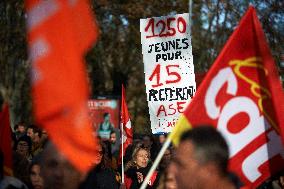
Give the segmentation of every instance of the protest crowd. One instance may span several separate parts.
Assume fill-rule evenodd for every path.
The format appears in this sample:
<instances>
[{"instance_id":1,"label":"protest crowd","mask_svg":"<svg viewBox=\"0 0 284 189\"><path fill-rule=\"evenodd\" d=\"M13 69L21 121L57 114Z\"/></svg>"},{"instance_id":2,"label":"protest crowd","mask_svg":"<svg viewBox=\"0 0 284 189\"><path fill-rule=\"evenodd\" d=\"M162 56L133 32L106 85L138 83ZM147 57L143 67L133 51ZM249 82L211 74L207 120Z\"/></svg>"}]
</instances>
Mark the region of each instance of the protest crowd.
<instances>
[{"instance_id":1,"label":"protest crowd","mask_svg":"<svg viewBox=\"0 0 284 189\"><path fill-rule=\"evenodd\" d=\"M0 188L34 189L49 188L83 189L100 188L109 189L116 188L139 189L142 183L165 140L165 134L155 136L145 135L134 138L133 143L126 148L124 159L124 164L125 182L121 184L121 163L118 154L119 148L113 144L116 142L113 136L108 139L102 139L98 136L99 145L98 154L100 160L98 164L94 167L85 175L80 174L56 148L52 142L50 141L46 132L35 125L29 125L28 127L23 123L19 123L13 128L15 129L11 136L12 140L13 154L13 177L9 176L4 176L4 168L3 161L6 155L1 152L1 177ZM242 188L243 185L239 178L233 173L228 173L227 167L228 159L228 147L223 137L214 128L207 126L201 126L182 134L180 147L176 148L171 145L164 154L160 163L155 172L150 184L147 188L171 189L178 188ZM266 181L259 189L271 188L272 189L279 189L284 187L284 172Z\"/></svg>"},{"instance_id":2,"label":"protest crowd","mask_svg":"<svg viewBox=\"0 0 284 189\"><path fill-rule=\"evenodd\" d=\"M284 95L277 71L254 7L250 6L201 84L197 86L195 80L189 20L191 16L187 13L143 19L140 20L141 43L145 72L145 82L149 113L143 117L150 117L151 132L135 133L128 110L124 85L122 84L121 98L118 103L90 99L89 88L83 60L87 50L95 41L99 33L88 5L88 1L41 1L27 0L25 6L27 14L27 41L31 65L31 99L33 107L32 123L19 122L13 126L10 120L9 102L2 102L0 112L0 189L163 189L284 189L284 118ZM97 103L101 107L105 105L117 107L118 116L115 124L109 109L101 111L100 115L95 111ZM97 117L101 118L98 123L93 122ZM91 100L93 112L88 104Z\"/></svg>"}]
</instances>

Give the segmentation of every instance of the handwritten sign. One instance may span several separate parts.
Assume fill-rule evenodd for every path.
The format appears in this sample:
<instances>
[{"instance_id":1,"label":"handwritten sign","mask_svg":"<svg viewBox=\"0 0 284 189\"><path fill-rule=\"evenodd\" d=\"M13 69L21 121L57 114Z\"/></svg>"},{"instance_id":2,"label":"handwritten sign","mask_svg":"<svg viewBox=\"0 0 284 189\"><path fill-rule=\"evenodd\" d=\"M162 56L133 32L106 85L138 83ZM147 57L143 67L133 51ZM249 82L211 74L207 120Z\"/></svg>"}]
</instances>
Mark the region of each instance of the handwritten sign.
<instances>
[{"instance_id":1,"label":"handwritten sign","mask_svg":"<svg viewBox=\"0 0 284 189\"><path fill-rule=\"evenodd\" d=\"M188 22L189 18L189 14L185 13L172 16L156 17L145 19L140 19L140 27L144 67L147 98L151 123L152 134L163 132L171 132L179 116L190 101L194 94L196 89L191 42L189 31L189 26Z\"/></svg>"}]
</instances>

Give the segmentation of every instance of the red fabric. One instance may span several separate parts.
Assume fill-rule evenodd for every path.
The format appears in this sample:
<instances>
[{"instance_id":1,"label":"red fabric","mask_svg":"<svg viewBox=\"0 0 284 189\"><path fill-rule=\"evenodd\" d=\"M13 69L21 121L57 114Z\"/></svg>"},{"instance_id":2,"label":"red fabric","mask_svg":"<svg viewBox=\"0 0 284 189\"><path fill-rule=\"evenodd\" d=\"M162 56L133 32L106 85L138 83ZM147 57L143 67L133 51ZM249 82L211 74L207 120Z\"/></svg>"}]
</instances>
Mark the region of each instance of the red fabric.
<instances>
[{"instance_id":1,"label":"red fabric","mask_svg":"<svg viewBox=\"0 0 284 189\"><path fill-rule=\"evenodd\" d=\"M240 187L240 189L251 189L253 188L246 186L242 186L244 187Z\"/></svg>"},{"instance_id":2,"label":"red fabric","mask_svg":"<svg viewBox=\"0 0 284 189\"><path fill-rule=\"evenodd\" d=\"M0 111L0 148L2 151L4 155L4 175L11 176L13 175L12 168L12 142L11 133L12 133L10 125L9 110L8 104L4 104L2 111L1 113Z\"/></svg>"},{"instance_id":3,"label":"red fabric","mask_svg":"<svg viewBox=\"0 0 284 189\"><path fill-rule=\"evenodd\" d=\"M131 178L130 178L125 175L124 179L126 179L124 181L126 189L129 189L132 183L132 182Z\"/></svg>"},{"instance_id":4,"label":"red fabric","mask_svg":"<svg viewBox=\"0 0 284 189\"><path fill-rule=\"evenodd\" d=\"M61 0L55 1L26 0L26 7L28 18L27 22L29 51L30 58L32 61L32 97L35 117L38 124L44 128L60 151L62 151L74 166L82 172L86 172L96 161L97 153L96 146L96 142L92 134L92 127L89 119L87 115L87 101L89 96L87 82L87 76L84 63L84 54L97 37L97 29L93 20L91 11L86 0L74 1L65 1Z\"/></svg>"},{"instance_id":5,"label":"red fabric","mask_svg":"<svg viewBox=\"0 0 284 189\"><path fill-rule=\"evenodd\" d=\"M157 176L158 172L156 171L154 171L148 183L148 185L153 186L155 181L156 181Z\"/></svg>"},{"instance_id":6,"label":"red fabric","mask_svg":"<svg viewBox=\"0 0 284 189\"><path fill-rule=\"evenodd\" d=\"M214 63L201 84L189 106L185 110L184 115L193 126L204 124L208 124L212 125L222 132L229 143L231 152L230 163L230 169L238 174L242 181L248 186L254 188L260 184L272 175L284 168L283 151L283 146L281 142L280 132L284 137L284 95L276 66L271 54L259 21L254 8L251 6L242 19L220 54ZM263 157L269 157L269 161L261 158L249 159L260 156ZM282 150L282 157L280 154Z\"/></svg>"},{"instance_id":7,"label":"red fabric","mask_svg":"<svg viewBox=\"0 0 284 189\"><path fill-rule=\"evenodd\" d=\"M121 129L122 127L121 135L122 137L123 149L121 144L119 159L118 164L120 164L121 163L122 155L124 156L127 146L131 144L132 143L133 133L132 127L131 124L130 118L126 101L126 98L124 86L122 84L122 91L121 108Z\"/></svg>"},{"instance_id":8,"label":"red fabric","mask_svg":"<svg viewBox=\"0 0 284 189\"><path fill-rule=\"evenodd\" d=\"M158 173L157 171L154 171L149 181L148 180L148 185L153 186L156 180ZM130 189L132 183L132 179L128 177L125 175L125 181L124 181L126 189Z\"/></svg>"}]
</instances>

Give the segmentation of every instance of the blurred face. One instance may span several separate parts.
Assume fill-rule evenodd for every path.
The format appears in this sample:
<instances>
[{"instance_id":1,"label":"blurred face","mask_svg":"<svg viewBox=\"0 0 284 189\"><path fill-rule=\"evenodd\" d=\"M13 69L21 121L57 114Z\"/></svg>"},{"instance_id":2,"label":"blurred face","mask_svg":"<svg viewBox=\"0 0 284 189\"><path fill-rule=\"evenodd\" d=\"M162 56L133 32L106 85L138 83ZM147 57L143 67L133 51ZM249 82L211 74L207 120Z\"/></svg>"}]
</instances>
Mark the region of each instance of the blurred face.
<instances>
[{"instance_id":1,"label":"blurred face","mask_svg":"<svg viewBox=\"0 0 284 189\"><path fill-rule=\"evenodd\" d=\"M34 133L32 128L28 128L27 132L27 136L29 136L33 141L34 135Z\"/></svg>"},{"instance_id":2,"label":"blurred face","mask_svg":"<svg viewBox=\"0 0 284 189\"><path fill-rule=\"evenodd\" d=\"M174 176L172 169L171 171L172 167L173 166L169 166L169 167L166 174L165 181L165 189L177 189L177 185L175 177L175 174Z\"/></svg>"},{"instance_id":3,"label":"blurred face","mask_svg":"<svg viewBox=\"0 0 284 189\"><path fill-rule=\"evenodd\" d=\"M18 132L23 133L25 132L25 127L23 125L19 125L18 128Z\"/></svg>"},{"instance_id":4,"label":"blurred face","mask_svg":"<svg viewBox=\"0 0 284 189\"><path fill-rule=\"evenodd\" d=\"M110 115L109 114L104 117L104 121L109 121L110 119Z\"/></svg>"},{"instance_id":5,"label":"blurred face","mask_svg":"<svg viewBox=\"0 0 284 189\"><path fill-rule=\"evenodd\" d=\"M110 136L110 141L113 145L116 141L116 134L114 133L113 132Z\"/></svg>"},{"instance_id":6,"label":"blurred face","mask_svg":"<svg viewBox=\"0 0 284 189\"><path fill-rule=\"evenodd\" d=\"M284 187L284 176L280 176L279 179L279 181L282 187Z\"/></svg>"},{"instance_id":7,"label":"blurred face","mask_svg":"<svg viewBox=\"0 0 284 189\"><path fill-rule=\"evenodd\" d=\"M149 159L149 155L147 151L143 149L141 149L137 152L136 159L136 164L138 168L143 168L147 167Z\"/></svg>"},{"instance_id":8,"label":"blurred face","mask_svg":"<svg viewBox=\"0 0 284 189\"><path fill-rule=\"evenodd\" d=\"M44 130L42 130L41 140L43 140L47 139L48 135L46 131Z\"/></svg>"},{"instance_id":9,"label":"blurred face","mask_svg":"<svg viewBox=\"0 0 284 189\"><path fill-rule=\"evenodd\" d=\"M33 142L36 143L40 143L40 140L39 133L34 133L34 135Z\"/></svg>"},{"instance_id":10,"label":"blurred face","mask_svg":"<svg viewBox=\"0 0 284 189\"><path fill-rule=\"evenodd\" d=\"M144 147L148 148L151 147L152 143L150 137L149 136L145 136L143 139L143 143Z\"/></svg>"},{"instance_id":11,"label":"blurred face","mask_svg":"<svg viewBox=\"0 0 284 189\"><path fill-rule=\"evenodd\" d=\"M177 185L179 189L193 188L204 188L202 185L207 182L203 178L203 176L204 172L205 174L204 167L199 164L196 159L193 158L194 151L194 147L192 143L188 141L183 141L179 146L176 151L176 155L171 164L170 165L171 172L173 173L177 182Z\"/></svg>"},{"instance_id":12,"label":"blurred face","mask_svg":"<svg viewBox=\"0 0 284 189\"><path fill-rule=\"evenodd\" d=\"M102 160L103 154L103 150L101 145L98 145L98 162L101 162Z\"/></svg>"},{"instance_id":13,"label":"blurred face","mask_svg":"<svg viewBox=\"0 0 284 189\"><path fill-rule=\"evenodd\" d=\"M169 149L167 149L164 154L162 158L162 162L167 165L170 163L171 159L171 155L172 157L171 152Z\"/></svg>"},{"instance_id":14,"label":"blurred face","mask_svg":"<svg viewBox=\"0 0 284 189\"><path fill-rule=\"evenodd\" d=\"M43 156L42 172L42 176L44 181L44 185L45 189L77 189L79 185L80 181L80 174L67 160L60 152L58 152L52 144L49 144L45 150Z\"/></svg>"},{"instance_id":15,"label":"blurred face","mask_svg":"<svg viewBox=\"0 0 284 189\"><path fill-rule=\"evenodd\" d=\"M166 140L166 139L165 135L161 135L160 134L159 139L160 144L163 144Z\"/></svg>"},{"instance_id":16,"label":"blurred face","mask_svg":"<svg viewBox=\"0 0 284 189\"><path fill-rule=\"evenodd\" d=\"M27 155L29 151L29 147L27 142L25 141L19 141L17 145L16 151L21 155L26 156Z\"/></svg>"},{"instance_id":17,"label":"blurred face","mask_svg":"<svg viewBox=\"0 0 284 189\"><path fill-rule=\"evenodd\" d=\"M43 180L41 176L40 175L40 166L35 164L35 165L32 166L30 176L31 183L34 189L43 189Z\"/></svg>"}]
</instances>

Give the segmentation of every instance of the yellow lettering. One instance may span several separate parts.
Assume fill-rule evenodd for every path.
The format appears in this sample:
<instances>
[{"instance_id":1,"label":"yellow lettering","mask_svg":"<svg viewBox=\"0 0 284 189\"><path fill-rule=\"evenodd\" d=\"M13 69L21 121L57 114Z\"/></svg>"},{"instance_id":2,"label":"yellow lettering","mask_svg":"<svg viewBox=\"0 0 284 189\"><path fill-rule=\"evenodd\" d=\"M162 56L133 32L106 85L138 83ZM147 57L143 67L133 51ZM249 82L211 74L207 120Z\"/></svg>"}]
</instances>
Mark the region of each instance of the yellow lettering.
<instances>
[{"instance_id":1,"label":"yellow lettering","mask_svg":"<svg viewBox=\"0 0 284 189\"><path fill-rule=\"evenodd\" d=\"M244 60L233 60L229 62L230 67L231 66L235 66L233 70L237 77L238 77L243 80L249 84L250 84L250 89L253 95L258 98L258 106L260 110L265 116L274 129L279 133L279 129L275 123L263 107L263 101L272 97L268 89L262 86L258 83L254 81L241 72L240 68L245 67L250 67L254 68L259 69L264 72L265 76L269 73L267 71L262 64L261 65L262 59L259 57L252 57Z\"/></svg>"}]
</instances>

